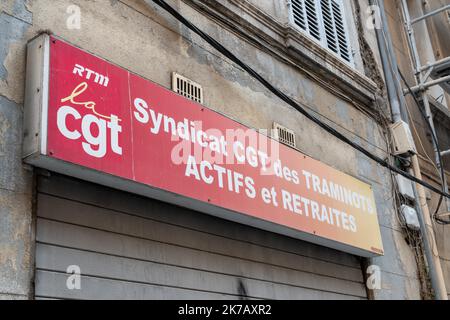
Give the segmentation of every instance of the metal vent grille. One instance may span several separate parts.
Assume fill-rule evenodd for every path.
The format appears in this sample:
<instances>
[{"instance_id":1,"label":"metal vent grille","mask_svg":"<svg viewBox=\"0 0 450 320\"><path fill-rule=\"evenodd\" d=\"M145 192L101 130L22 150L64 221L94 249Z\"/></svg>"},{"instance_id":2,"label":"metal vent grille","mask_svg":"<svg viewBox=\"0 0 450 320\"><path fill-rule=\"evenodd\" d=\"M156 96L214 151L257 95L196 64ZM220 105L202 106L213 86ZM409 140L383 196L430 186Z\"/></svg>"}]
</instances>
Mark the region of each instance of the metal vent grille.
<instances>
[{"instance_id":1,"label":"metal vent grille","mask_svg":"<svg viewBox=\"0 0 450 320\"><path fill-rule=\"evenodd\" d=\"M172 76L172 90L185 97L198 103L203 104L203 90L201 86L193 81L173 71Z\"/></svg>"},{"instance_id":2,"label":"metal vent grille","mask_svg":"<svg viewBox=\"0 0 450 320\"><path fill-rule=\"evenodd\" d=\"M279 141L279 142L292 147L296 149L296 145L295 132L275 122L273 124L273 128L274 138Z\"/></svg>"},{"instance_id":3,"label":"metal vent grille","mask_svg":"<svg viewBox=\"0 0 450 320\"><path fill-rule=\"evenodd\" d=\"M342 0L290 0L290 11L291 21L304 32L320 42L322 46L332 51L346 61L352 64L352 57L349 44L349 40L344 18Z\"/></svg>"}]
</instances>

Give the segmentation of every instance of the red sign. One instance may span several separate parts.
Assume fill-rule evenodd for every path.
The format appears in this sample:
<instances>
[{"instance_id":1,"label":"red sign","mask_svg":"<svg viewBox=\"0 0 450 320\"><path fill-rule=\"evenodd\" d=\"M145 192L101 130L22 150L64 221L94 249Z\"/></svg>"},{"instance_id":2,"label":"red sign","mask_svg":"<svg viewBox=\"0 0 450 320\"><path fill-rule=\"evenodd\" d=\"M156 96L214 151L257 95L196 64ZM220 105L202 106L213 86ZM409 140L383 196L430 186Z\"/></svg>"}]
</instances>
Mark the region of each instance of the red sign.
<instances>
[{"instance_id":1,"label":"red sign","mask_svg":"<svg viewBox=\"0 0 450 320\"><path fill-rule=\"evenodd\" d=\"M96 181L97 177L103 177L98 182L126 190L131 190L218 216L364 256L378 255L383 253L373 193L369 185L330 167L241 124L139 76L55 38L49 38L48 105L45 99L42 115L40 160L34 163L50 169ZM35 155L28 160L33 163Z\"/></svg>"}]
</instances>

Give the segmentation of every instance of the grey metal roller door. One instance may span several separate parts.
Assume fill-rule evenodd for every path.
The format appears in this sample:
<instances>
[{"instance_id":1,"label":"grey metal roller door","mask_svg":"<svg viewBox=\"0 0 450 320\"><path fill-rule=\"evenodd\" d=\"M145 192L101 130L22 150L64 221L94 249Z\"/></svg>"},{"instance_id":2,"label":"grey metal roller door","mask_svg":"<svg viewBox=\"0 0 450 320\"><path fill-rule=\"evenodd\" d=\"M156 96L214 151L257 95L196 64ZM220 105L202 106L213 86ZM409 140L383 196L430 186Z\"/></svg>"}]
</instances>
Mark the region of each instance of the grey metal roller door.
<instances>
[{"instance_id":1,"label":"grey metal roller door","mask_svg":"<svg viewBox=\"0 0 450 320\"><path fill-rule=\"evenodd\" d=\"M250 299L366 299L366 294L358 258L350 255L290 238L215 218L207 215L52 173L50 176L38 176L35 293L36 298L105 299L235 299L245 296ZM78 265L81 270L81 290L69 290L66 286L67 275L66 270L69 265Z\"/></svg>"}]
</instances>

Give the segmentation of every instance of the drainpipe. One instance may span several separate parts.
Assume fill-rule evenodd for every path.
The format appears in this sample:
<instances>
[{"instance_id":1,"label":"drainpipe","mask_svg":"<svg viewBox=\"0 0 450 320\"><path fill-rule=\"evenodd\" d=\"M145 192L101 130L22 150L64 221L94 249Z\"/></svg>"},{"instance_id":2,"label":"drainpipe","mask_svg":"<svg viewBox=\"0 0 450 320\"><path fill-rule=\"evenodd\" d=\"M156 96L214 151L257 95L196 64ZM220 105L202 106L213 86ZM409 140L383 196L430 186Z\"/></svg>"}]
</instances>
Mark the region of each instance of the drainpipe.
<instances>
[{"instance_id":1,"label":"drainpipe","mask_svg":"<svg viewBox=\"0 0 450 320\"><path fill-rule=\"evenodd\" d=\"M409 121L406 110L406 106L400 84L399 80L396 57L392 48L392 43L387 25L387 20L383 0L369 0L369 4L377 6L379 9L381 21L381 29L376 29L376 35L386 82L389 102L391 107L392 119L395 122L402 120L409 125ZM425 254L428 265L430 278L436 299L441 300L447 300L447 294L443 275L436 243L435 239L425 192L422 186L417 184L413 184L414 195L417 200L416 205L423 241ZM411 157L412 169L409 170L416 178L421 179L421 174L417 154Z\"/></svg>"},{"instance_id":2,"label":"drainpipe","mask_svg":"<svg viewBox=\"0 0 450 320\"><path fill-rule=\"evenodd\" d=\"M390 58L388 55L388 49L384 40L383 32L376 27L376 36L382 63L383 72L385 77L385 81L387 89L388 98L390 103L391 109L392 118L393 122L400 121L403 117L400 110L400 103L399 98L397 94L397 90L395 86L395 82L393 78L393 74L390 67ZM377 6L380 11L380 17L382 20L383 12L383 8L379 5L377 0L369 0L370 6ZM382 25L384 26L384 21L382 21Z\"/></svg>"}]
</instances>

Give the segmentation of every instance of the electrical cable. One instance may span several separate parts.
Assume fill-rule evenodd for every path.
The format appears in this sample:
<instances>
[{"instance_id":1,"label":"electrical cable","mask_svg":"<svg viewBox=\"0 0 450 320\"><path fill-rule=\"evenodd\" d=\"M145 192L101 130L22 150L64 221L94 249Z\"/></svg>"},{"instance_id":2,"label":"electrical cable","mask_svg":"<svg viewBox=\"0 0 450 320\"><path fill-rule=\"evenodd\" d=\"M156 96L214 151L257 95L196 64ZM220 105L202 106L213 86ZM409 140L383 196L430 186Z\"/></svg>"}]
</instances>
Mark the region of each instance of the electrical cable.
<instances>
[{"instance_id":1,"label":"electrical cable","mask_svg":"<svg viewBox=\"0 0 450 320\"><path fill-rule=\"evenodd\" d=\"M315 123L323 129L337 138L387 169L399 174L410 180L423 186L430 190L450 199L450 194L436 188L430 184L417 178L410 174L394 166L355 143L334 128L324 123L319 119L312 115L306 110L285 94L276 88L258 73L242 61L227 49L214 39L194 25L178 12L163 0L151 0L157 5L166 11L185 26L198 35L226 57L235 63L247 72L251 76L258 81L271 92L285 102L298 111L308 119Z\"/></svg>"},{"instance_id":2,"label":"electrical cable","mask_svg":"<svg viewBox=\"0 0 450 320\"><path fill-rule=\"evenodd\" d=\"M421 107L420 103L410 87L400 69L398 68L399 74L408 91L412 97L420 112L427 125L428 129L429 129L437 151L439 161L441 165L440 167L441 183L442 189L444 193L445 191L444 181L445 173L444 168L437 138L427 117L424 111ZM438 213L442 204L443 200L443 195L440 196L436 210L433 215L433 218L440 224L448 225L450 222L439 218Z\"/></svg>"}]
</instances>

